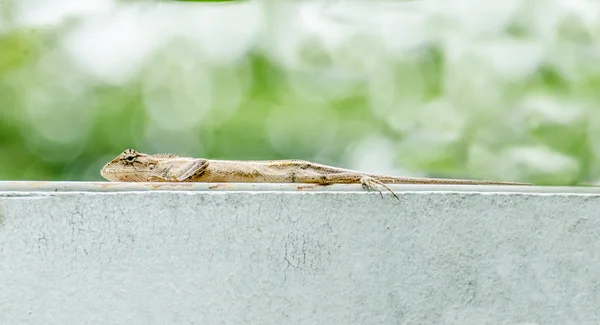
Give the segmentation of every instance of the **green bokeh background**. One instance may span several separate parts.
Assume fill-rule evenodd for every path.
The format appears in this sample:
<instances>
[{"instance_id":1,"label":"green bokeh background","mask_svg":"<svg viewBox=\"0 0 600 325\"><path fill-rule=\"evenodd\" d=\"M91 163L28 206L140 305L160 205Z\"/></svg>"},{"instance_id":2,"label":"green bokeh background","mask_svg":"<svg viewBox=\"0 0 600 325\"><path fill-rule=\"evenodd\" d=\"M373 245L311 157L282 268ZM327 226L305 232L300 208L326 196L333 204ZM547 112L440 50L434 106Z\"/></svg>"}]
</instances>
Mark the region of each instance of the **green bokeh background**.
<instances>
[{"instance_id":1,"label":"green bokeh background","mask_svg":"<svg viewBox=\"0 0 600 325\"><path fill-rule=\"evenodd\" d=\"M600 176L600 111L598 107L600 72L600 19L589 12L600 12L600 5L589 3L590 8L567 7L566 1L549 4L515 0L498 4L473 2L469 5L434 8L422 2L388 5L367 2L335 7L308 3L240 2L209 4L182 2L112 2L104 9L54 11L42 2L2 2L0 9L0 180L101 180L99 169L127 147L150 153L163 152L219 159L305 159L350 168L401 175L509 180L558 185L597 184ZM150 40L157 41L154 47L143 49Z\"/></svg>"}]
</instances>

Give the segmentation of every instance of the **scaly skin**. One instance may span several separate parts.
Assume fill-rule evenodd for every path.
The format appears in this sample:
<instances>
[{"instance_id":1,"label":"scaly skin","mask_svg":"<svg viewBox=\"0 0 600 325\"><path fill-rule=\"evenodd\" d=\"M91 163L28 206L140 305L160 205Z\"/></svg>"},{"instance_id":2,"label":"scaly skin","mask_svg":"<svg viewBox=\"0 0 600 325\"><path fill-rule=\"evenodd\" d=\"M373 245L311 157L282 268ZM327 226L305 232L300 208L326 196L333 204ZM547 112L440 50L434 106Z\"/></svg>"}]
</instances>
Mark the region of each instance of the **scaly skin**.
<instances>
[{"instance_id":1,"label":"scaly skin","mask_svg":"<svg viewBox=\"0 0 600 325\"><path fill-rule=\"evenodd\" d=\"M452 184L475 185L531 185L522 183L453 179L401 177L364 173L357 171L329 166L301 160L239 161L235 160L210 160L202 158L182 157L170 154L160 154L150 155L138 152L132 149L127 149L110 162L105 165L101 171L101 175L109 181L124 182L194 182L257 183L308 183L324 185L337 184L361 184L366 189L379 191L378 186L384 187L397 197L385 184Z\"/></svg>"}]
</instances>

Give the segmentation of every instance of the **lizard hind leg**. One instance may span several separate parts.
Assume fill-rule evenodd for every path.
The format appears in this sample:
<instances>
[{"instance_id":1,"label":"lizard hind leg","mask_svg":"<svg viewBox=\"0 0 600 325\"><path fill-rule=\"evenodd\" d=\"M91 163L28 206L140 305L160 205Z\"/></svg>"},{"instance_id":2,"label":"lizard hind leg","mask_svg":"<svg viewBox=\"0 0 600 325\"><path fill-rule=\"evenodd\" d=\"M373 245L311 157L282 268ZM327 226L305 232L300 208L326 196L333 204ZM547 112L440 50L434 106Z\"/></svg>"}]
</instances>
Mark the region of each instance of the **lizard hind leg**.
<instances>
[{"instance_id":1,"label":"lizard hind leg","mask_svg":"<svg viewBox=\"0 0 600 325\"><path fill-rule=\"evenodd\" d=\"M386 185L382 181L378 180L373 177L353 172L346 172L317 174L316 173L306 174L301 173L292 175L292 181L296 183L314 183L322 185L341 184L353 184L360 183L364 189L371 191L378 191L383 198L383 194L379 187L381 187L391 192L394 197L399 200L399 197Z\"/></svg>"},{"instance_id":2,"label":"lizard hind leg","mask_svg":"<svg viewBox=\"0 0 600 325\"><path fill-rule=\"evenodd\" d=\"M378 191L382 198L383 198L383 194L379 187L382 187L390 192L395 198L399 200L399 198L396 193L392 190L386 185L382 182L372 177L368 176L365 175L360 178L360 182L363 188L364 188L369 191L375 190Z\"/></svg>"}]
</instances>

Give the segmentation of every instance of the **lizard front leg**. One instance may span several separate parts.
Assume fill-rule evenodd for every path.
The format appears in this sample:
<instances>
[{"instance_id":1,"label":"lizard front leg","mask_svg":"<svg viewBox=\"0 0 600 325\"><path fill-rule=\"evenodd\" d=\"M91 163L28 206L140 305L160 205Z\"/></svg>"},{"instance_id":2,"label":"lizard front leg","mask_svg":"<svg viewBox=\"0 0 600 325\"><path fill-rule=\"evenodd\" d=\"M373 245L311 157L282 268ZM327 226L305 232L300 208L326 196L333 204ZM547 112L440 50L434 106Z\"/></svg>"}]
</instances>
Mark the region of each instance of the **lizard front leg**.
<instances>
[{"instance_id":1,"label":"lizard front leg","mask_svg":"<svg viewBox=\"0 0 600 325\"><path fill-rule=\"evenodd\" d=\"M383 195L379 187L382 187L389 191L395 198L399 200L399 197L386 185L382 182L372 177L356 173L346 172L316 175L294 175L294 181L298 183L314 183L322 185L341 184L356 184L360 183L364 189L371 191L376 189L383 198Z\"/></svg>"},{"instance_id":2,"label":"lizard front leg","mask_svg":"<svg viewBox=\"0 0 600 325\"><path fill-rule=\"evenodd\" d=\"M391 192L394 197L399 200L399 198L396 193L392 191L389 187L382 182L372 177L365 175L361 177L360 182L363 188L370 191L373 190L377 190L383 198L383 195L381 191L378 186L380 186L386 189L390 192Z\"/></svg>"},{"instance_id":3,"label":"lizard front leg","mask_svg":"<svg viewBox=\"0 0 600 325\"><path fill-rule=\"evenodd\" d=\"M208 160L198 158L179 166L167 165L163 166L162 172L155 174L150 177L150 181L165 182L188 182L192 181L197 177L203 174L207 169L209 164Z\"/></svg>"}]
</instances>

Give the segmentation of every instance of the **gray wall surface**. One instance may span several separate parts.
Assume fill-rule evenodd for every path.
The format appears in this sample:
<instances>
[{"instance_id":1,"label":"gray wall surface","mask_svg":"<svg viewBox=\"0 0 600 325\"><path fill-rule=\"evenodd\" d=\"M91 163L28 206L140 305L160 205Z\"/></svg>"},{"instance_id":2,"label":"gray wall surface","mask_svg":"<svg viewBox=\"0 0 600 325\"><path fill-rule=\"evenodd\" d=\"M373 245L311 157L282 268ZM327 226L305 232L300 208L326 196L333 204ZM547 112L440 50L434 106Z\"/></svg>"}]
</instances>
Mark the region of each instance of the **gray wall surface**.
<instances>
[{"instance_id":1,"label":"gray wall surface","mask_svg":"<svg viewBox=\"0 0 600 325\"><path fill-rule=\"evenodd\" d=\"M461 191L454 188L395 186L401 199L360 191L358 186L335 186L325 191L213 191L198 189L175 191L170 188L161 191L108 188L96 185L47 183L4 183L0 188L0 324L599 324L600 316L600 193L536 192L536 187L524 192L493 192Z\"/></svg>"}]
</instances>

